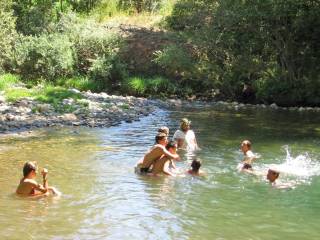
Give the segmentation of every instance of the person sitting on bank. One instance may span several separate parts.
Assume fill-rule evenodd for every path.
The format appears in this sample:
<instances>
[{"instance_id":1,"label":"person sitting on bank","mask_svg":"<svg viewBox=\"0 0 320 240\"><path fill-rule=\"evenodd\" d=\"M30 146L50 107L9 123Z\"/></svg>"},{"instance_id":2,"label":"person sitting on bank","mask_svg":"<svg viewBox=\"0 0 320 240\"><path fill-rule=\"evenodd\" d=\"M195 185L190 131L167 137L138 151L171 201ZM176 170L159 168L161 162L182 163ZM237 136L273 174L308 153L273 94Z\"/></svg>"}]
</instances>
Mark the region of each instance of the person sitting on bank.
<instances>
[{"instance_id":1,"label":"person sitting on bank","mask_svg":"<svg viewBox=\"0 0 320 240\"><path fill-rule=\"evenodd\" d=\"M199 150L194 131L190 129L191 123L187 118L184 118L181 120L180 129L175 132L173 138L176 142L177 140L178 148L182 148L188 150L188 151L192 151Z\"/></svg>"},{"instance_id":2,"label":"person sitting on bank","mask_svg":"<svg viewBox=\"0 0 320 240\"><path fill-rule=\"evenodd\" d=\"M175 153L173 154L171 153L165 148L168 142L166 133L158 133L155 138L156 144L144 155L143 159L139 160L135 169L137 173L148 173L150 169L150 168L155 162L155 161L159 159L164 155L175 160L179 160L180 159L179 155Z\"/></svg>"},{"instance_id":3,"label":"person sitting on bank","mask_svg":"<svg viewBox=\"0 0 320 240\"><path fill-rule=\"evenodd\" d=\"M194 159L193 160L191 164L191 169L188 170L187 173L193 176L203 176L205 175L203 171L201 170L200 169L201 165L202 165L200 160L196 158Z\"/></svg>"},{"instance_id":4,"label":"person sitting on bank","mask_svg":"<svg viewBox=\"0 0 320 240\"><path fill-rule=\"evenodd\" d=\"M168 138L169 134L169 128L165 126L163 126L158 129L158 133L165 133L167 136Z\"/></svg>"},{"instance_id":5,"label":"person sitting on bank","mask_svg":"<svg viewBox=\"0 0 320 240\"><path fill-rule=\"evenodd\" d=\"M163 174L172 176L176 176L175 175L172 170L176 168L174 163L170 157L163 155L161 158L156 160L153 165L152 171L152 175L156 175ZM167 144L166 148L172 155L176 154L177 148L177 144L175 141L171 141Z\"/></svg>"},{"instance_id":6,"label":"person sitting on bank","mask_svg":"<svg viewBox=\"0 0 320 240\"><path fill-rule=\"evenodd\" d=\"M248 140L243 140L241 144L241 151L243 152L244 156L243 160L241 164L241 171L246 171L244 172L252 173L253 171L252 165L253 161L257 159L259 157L253 153L251 149L251 142Z\"/></svg>"},{"instance_id":7,"label":"person sitting on bank","mask_svg":"<svg viewBox=\"0 0 320 240\"><path fill-rule=\"evenodd\" d=\"M47 178L48 170L44 168L41 172L43 179L43 185L37 183L35 179L37 174L38 169L37 164L36 162L27 162L24 164L23 171L23 178L21 179L16 191L17 195L28 196L34 196L47 195L50 193L59 195L58 194L60 193L53 187L49 187L48 184Z\"/></svg>"}]
</instances>

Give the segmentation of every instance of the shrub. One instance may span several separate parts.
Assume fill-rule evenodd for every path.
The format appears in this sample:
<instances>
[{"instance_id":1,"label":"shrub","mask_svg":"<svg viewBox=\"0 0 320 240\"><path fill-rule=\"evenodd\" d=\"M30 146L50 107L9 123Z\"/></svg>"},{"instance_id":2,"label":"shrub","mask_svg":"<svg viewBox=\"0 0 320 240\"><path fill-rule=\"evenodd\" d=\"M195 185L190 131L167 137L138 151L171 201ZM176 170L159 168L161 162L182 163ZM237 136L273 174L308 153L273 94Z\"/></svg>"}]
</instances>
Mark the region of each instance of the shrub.
<instances>
[{"instance_id":1,"label":"shrub","mask_svg":"<svg viewBox=\"0 0 320 240\"><path fill-rule=\"evenodd\" d=\"M67 36L62 34L43 34L39 36L28 36L20 38L16 45L16 63L17 71L25 78L44 78L50 80L52 80L58 77L62 77L67 76L73 73L74 55L71 42Z\"/></svg>"},{"instance_id":2,"label":"shrub","mask_svg":"<svg viewBox=\"0 0 320 240\"><path fill-rule=\"evenodd\" d=\"M11 9L11 0L1 0L0 3L0 20L1 18L0 25L0 47L1 51L0 52L0 75L3 71L8 69L12 62L13 56L13 46L15 41L17 37L17 34L15 28L15 17L13 16L13 12Z\"/></svg>"}]
</instances>

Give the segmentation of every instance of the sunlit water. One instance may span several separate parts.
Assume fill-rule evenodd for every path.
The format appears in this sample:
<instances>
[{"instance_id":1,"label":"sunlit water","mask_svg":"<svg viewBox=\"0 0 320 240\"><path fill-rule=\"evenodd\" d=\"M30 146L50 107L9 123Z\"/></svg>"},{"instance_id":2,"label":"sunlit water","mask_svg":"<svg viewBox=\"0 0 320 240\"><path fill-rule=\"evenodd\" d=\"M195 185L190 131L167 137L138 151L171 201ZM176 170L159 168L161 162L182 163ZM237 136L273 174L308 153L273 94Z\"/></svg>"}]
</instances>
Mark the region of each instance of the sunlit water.
<instances>
[{"instance_id":1,"label":"sunlit water","mask_svg":"<svg viewBox=\"0 0 320 240\"><path fill-rule=\"evenodd\" d=\"M266 110L231 111L212 107L193 109L176 109L172 111L157 111L155 115L145 117L141 121L104 129L75 128L40 130L34 136L0 138L0 184L1 188L0 201L0 239L320 239L320 209L319 201L320 197L320 116L313 113L296 113ZM139 176L133 173L133 167L137 161L153 143L157 128L167 124L171 130L170 136L179 125L180 117L187 117L191 119L201 150L197 155L203 162L203 169L207 174L206 178L183 177L162 177L156 178ZM49 184L58 188L62 193L62 197L49 197L41 199L26 199L17 197L13 194L21 176L23 163L29 160L36 160L40 167L47 167L49 171ZM281 171L280 179L293 182L296 188L283 190L273 188L266 182L264 177L254 177L237 171L237 164L243 159L239 147L242 139L250 139L253 143L253 151L260 154L261 158L254 164L254 168L262 172L271 167ZM190 162L188 153L180 152L184 160L177 165L182 169L187 169Z\"/></svg>"}]
</instances>

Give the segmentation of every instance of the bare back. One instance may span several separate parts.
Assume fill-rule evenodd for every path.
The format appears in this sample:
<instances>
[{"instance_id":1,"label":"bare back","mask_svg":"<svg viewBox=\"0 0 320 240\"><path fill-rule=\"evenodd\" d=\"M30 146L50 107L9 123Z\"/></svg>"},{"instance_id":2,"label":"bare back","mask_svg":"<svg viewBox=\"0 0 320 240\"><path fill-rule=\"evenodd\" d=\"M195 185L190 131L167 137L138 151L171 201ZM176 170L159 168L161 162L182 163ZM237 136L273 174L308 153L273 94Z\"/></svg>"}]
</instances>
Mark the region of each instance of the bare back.
<instances>
[{"instance_id":1,"label":"bare back","mask_svg":"<svg viewBox=\"0 0 320 240\"><path fill-rule=\"evenodd\" d=\"M156 145L154 145L145 155L143 159L143 161L141 165L142 168L148 168L157 160L161 158L164 153L164 147L162 145L158 144Z\"/></svg>"}]
</instances>

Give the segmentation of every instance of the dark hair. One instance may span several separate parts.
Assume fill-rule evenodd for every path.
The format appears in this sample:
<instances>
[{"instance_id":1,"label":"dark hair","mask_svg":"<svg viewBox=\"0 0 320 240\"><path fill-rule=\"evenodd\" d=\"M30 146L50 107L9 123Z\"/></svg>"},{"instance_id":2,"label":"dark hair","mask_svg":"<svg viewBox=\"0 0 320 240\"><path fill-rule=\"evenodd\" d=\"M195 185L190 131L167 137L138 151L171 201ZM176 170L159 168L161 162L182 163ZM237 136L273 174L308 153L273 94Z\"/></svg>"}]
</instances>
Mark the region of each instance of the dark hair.
<instances>
[{"instance_id":1,"label":"dark hair","mask_svg":"<svg viewBox=\"0 0 320 240\"><path fill-rule=\"evenodd\" d=\"M37 167L36 163L34 162L27 162L24 164L23 171L23 176L26 177L31 173L29 172L36 171Z\"/></svg>"},{"instance_id":2,"label":"dark hair","mask_svg":"<svg viewBox=\"0 0 320 240\"><path fill-rule=\"evenodd\" d=\"M194 159L191 164L192 170L192 171L197 172L198 172L201 166L201 161L197 159Z\"/></svg>"},{"instance_id":3,"label":"dark hair","mask_svg":"<svg viewBox=\"0 0 320 240\"><path fill-rule=\"evenodd\" d=\"M158 133L155 138L155 142L158 143L160 143L158 142L162 140L166 137L168 136L164 133Z\"/></svg>"},{"instance_id":4,"label":"dark hair","mask_svg":"<svg viewBox=\"0 0 320 240\"><path fill-rule=\"evenodd\" d=\"M278 178L280 173L277 171L270 169L269 168L268 172L273 175L277 177L275 178Z\"/></svg>"},{"instance_id":5,"label":"dark hair","mask_svg":"<svg viewBox=\"0 0 320 240\"><path fill-rule=\"evenodd\" d=\"M170 140L166 146L166 149L169 150L171 148L177 148L177 142L173 140Z\"/></svg>"}]
</instances>

